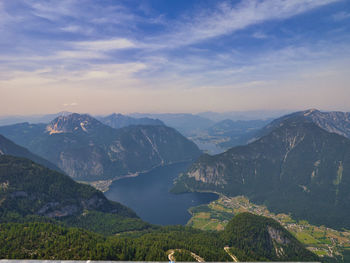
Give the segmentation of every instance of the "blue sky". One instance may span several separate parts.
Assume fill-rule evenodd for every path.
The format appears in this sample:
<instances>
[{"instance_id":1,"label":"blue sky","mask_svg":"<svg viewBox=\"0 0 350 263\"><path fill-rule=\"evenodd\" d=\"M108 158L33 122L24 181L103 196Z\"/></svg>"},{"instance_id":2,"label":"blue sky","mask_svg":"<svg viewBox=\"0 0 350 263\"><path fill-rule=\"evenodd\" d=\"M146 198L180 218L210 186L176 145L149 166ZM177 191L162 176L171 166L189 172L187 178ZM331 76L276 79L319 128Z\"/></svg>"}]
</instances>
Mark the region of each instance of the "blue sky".
<instances>
[{"instance_id":1,"label":"blue sky","mask_svg":"<svg viewBox=\"0 0 350 263\"><path fill-rule=\"evenodd\" d=\"M185 112L278 109L296 109L317 108L325 110L337 110L350 111L350 0L246 0L242 1L186 0L130 0L126 1L106 0L0 0L0 115L17 114L50 113L65 110L97 114L115 112Z\"/></svg>"}]
</instances>

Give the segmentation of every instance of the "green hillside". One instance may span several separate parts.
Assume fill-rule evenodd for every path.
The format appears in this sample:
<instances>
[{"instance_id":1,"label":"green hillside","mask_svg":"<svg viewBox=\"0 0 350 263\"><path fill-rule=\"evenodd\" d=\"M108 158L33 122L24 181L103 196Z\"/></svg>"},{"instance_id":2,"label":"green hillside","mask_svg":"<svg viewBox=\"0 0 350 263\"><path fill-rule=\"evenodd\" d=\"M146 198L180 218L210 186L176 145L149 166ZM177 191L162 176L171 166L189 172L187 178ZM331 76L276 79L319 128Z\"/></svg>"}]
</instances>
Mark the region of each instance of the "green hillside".
<instances>
[{"instance_id":1,"label":"green hillside","mask_svg":"<svg viewBox=\"0 0 350 263\"><path fill-rule=\"evenodd\" d=\"M57 171L62 172L57 166L50 162L39 156L34 154L25 148L18 145L9 140L0 134L0 155L9 155L26 158L31 160L46 167Z\"/></svg>"},{"instance_id":2,"label":"green hillside","mask_svg":"<svg viewBox=\"0 0 350 263\"><path fill-rule=\"evenodd\" d=\"M88 185L80 184L73 181L70 177L36 164L29 160L4 155L0 157L0 222L6 222L45 221L56 221L64 222L69 225L82 227L96 231L104 234L111 234L119 232L147 228L151 226L140 220L132 210L118 203L107 200L103 193Z\"/></svg>"},{"instance_id":3,"label":"green hillside","mask_svg":"<svg viewBox=\"0 0 350 263\"><path fill-rule=\"evenodd\" d=\"M263 203L274 212L292 213L295 218L307 220L315 224L322 224L337 228L350 227L350 194L348 190L350 186L350 140L342 136L325 131L313 123L303 118L293 118L285 121L267 135L256 141L245 146L235 147L222 154L213 156L203 155L184 175L180 176L174 190L178 192L185 191L213 191L230 196L245 195L254 202Z\"/></svg>"}]
</instances>

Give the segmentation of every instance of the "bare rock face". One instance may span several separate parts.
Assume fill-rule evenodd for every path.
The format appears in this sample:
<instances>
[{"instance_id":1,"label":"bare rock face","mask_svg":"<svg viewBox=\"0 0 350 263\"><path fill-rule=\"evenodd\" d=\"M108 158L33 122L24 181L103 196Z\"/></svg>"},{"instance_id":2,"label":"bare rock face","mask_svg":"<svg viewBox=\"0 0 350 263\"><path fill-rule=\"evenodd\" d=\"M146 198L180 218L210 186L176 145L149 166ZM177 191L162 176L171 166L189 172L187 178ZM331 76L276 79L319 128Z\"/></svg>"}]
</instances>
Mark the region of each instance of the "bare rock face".
<instances>
[{"instance_id":1,"label":"bare rock face","mask_svg":"<svg viewBox=\"0 0 350 263\"><path fill-rule=\"evenodd\" d=\"M199 181L203 183L212 184L217 186L227 184L227 183L222 175L222 174L225 170L225 164L220 162L212 166L203 166L199 165L195 168L188 172L188 177L193 178L197 181Z\"/></svg>"},{"instance_id":2,"label":"bare rock face","mask_svg":"<svg viewBox=\"0 0 350 263\"><path fill-rule=\"evenodd\" d=\"M256 138L259 138L267 134L273 130L281 126L286 120L295 119L302 119L306 120L315 124L321 128L331 133L335 133L350 139L350 112L339 112L335 111L331 112L322 112L316 109L309 109L309 110L297 112L284 116L273 121L262 129L256 134Z\"/></svg>"},{"instance_id":3,"label":"bare rock face","mask_svg":"<svg viewBox=\"0 0 350 263\"><path fill-rule=\"evenodd\" d=\"M286 245L290 243L290 240L286 237L283 235L281 231L274 228L270 226L267 226L267 228L270 238L279 244Z\"/></svg>"},{"instance_id":4,"label":"bare rock face","mask_svg":"<svg viewBox=\"0 0 350 263\"><path fill-rule=\"evenodd\" d=\"M55 210L49 213L48 213L44 215L50 218L57 218L69 216L76 214L78 211L79 213L79 208L75 205L68 205L56 210Z\"/></svg>"},{"instance_id":5,"label":"bare rock face","mask_svg":"<svg viewBox=\"0 0 350 263\"><path fill-rule=\"evenodd\" d=\"M348 112L323 112L316 110L310 110L303 113L306 118L311 120L320 127L329 132L338 134L348 138L350 138L350 113Z\"/></svg>"},{"instance_id":6,"label":"bare rock face","mask_svg":"<svg viewBox=\"0 0 350 263\"><path fill-rule=\"evenodd\" d=\"M82 199L75 203L66 205L66 201L62 202L52 201L47 203L38 210L35 214L46 216L52 218L70 216L81 213L82 210L97 210L102 209L107 205L108 207L108 201L102 196L96 194L87 199ZM108 212L114 213L117 210L113 210L113 209Z\"/></svg>"},{"instance_id":7,"label":"bare rock face","mask_svg":"<svg viewBox=\"0 0 350 263\"><path fill-rule=\"evenodd\" d=\"M102 124L98 121L90 116L86 114L81 115L76 113L72 113L74 114L60 116L58 117L49 124L47 125L46 130L51 136L53 134L66 133L83 132L88 133L100 126L102 126Z\"/></svg>"}]
</instances>

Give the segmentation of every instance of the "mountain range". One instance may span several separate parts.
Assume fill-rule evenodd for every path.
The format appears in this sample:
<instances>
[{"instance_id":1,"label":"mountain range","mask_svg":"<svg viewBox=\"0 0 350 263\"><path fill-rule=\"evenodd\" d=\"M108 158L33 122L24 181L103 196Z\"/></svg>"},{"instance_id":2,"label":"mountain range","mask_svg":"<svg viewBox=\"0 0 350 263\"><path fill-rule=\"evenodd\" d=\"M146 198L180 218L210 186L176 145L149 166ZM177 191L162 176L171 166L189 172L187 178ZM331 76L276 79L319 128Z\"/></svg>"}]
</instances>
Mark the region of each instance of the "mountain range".
<instances>
[{"instance_id":1,"label":"mountain range","mask_svg":"<svg viewBox=\"0 0 350 263\"><path fill-rule=\"evenodd\" d=\"M188 172L178 178L174 191L212 191L231 196L245 195L255 202L266 204L272 211L290 213L295 217L301 219L306 219L315 224L322 224L337 228L350 227L349 219L350 213L350 140L336 133L347 134L347 113L323 113L313 110L303 111L280 118L262 129L261 134L267 134L247 145L234 147L219 155L203 155L189 168Z\"/></svg>"},{"instance_id":2,"label":"mountain range","mask_svg":"<svg viewBox=\"0 0 350 263\"><path fill-rule=\"evenodd\" d=\"M318 257L308 251L289 233L274 220L245 213L236 215L222 232L207 232L184 227L159 227L144 222L130 209L118 203L110 201L99 191L87 185L76 183L72 178L86 181L107 180L133 175L160 165L196 159L201 153L197 146L174 129L166 126L162 121L145 118L134 118L116 114L97 119L85 114L66 113L58 116L48 124L41 123L35 124L23 123L0 127L0 153L0 258L13 258L139 260L165 260L169 250L176 249L174 255L178 258L192 260L190 251L200 255L209 261L226 261L238 256L239 261L304 260L319 261ZM245 134L248 144L234 147L218 155L202 154L186 173L180 175L175 185L173 192L200 191L214 192L230 196L244 195L254 202L264 204L274 212L290 213L295 219L306 219L312 223L340 229L349 228L350 206L350 114L341 112L323 112L312 109L290 114L277 119L258 130L269 120L243 121L225 120L215 124L204 121L197 128L206 130L210 136L224 136L232 138ZM192 116L187 116L182 124L185 129ZM47 244L54 241L55 245L48 248ZM125 233L120 236L110 237L117 233ZM70 176L62 174L61 170Z\"/></svg>"},{"instance_id":3,"label":"mountain range","mask_svg":"<svg viewBox=\"0 0 350 263\"><path fill-rule=\"evenodd\" d=\"M165 123L165 125L169 126L174 128L184 135L187 136L191 136L203 130L208 128L216 122L209 119L197 115L185 113L173 113L153 114L149 114L135 113L130 115L131 117L142 118L151 118L158 119Z\"/></svg>"},{"instance_id":4,"label":"mountain range","mask_svg":"<svg viewBox=\"0 0 350 263\"><path fill-rule=\"evenodd\" d=\"M177 162L185 161L197 158L201 153L197 146L174 129L163 125L133 125L119 129L115 129L102 123L89 115L71 114L58 117L48 124L34 124L24 123L0 127L0 133L16 143L28 149L32 152L53 163L66 173L75 179L91 181L111 179L151 169L157 166Z\"/></svg>"},{"instance_id":5,"label":"mountain range","mask_svg":"<svg viewBox=\"0 0 350 263\"><path fill-rule=\"evenodd\" d=\"M153 125L158 126L165 125L163 122L158 119L146 118L148 117L140 118L135 118L128 116L120 114L113 113L113 114L106 116L97 118L98 120L107 125L113 128L117 129L133 125Z\"/></svg>"}]
</instances>

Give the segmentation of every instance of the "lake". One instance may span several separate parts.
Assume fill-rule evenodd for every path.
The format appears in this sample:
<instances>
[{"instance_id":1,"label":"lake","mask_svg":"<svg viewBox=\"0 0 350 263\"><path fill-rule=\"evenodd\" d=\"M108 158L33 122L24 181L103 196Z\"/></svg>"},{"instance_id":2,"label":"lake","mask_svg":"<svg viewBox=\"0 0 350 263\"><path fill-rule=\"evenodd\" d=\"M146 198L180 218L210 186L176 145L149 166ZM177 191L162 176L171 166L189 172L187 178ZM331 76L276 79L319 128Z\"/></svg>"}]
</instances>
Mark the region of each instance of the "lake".
<instances>
[{"instance_id":1,"label":"lake","mask_svg":"<svg viewBox=\"0 0 350 263\"><path fill-rule=\"evenodd\" d=\"M210 193L195 193L173 194L168 191L172 188L174 179L182 172L186 171L190 163L180 163L156 168L149 172L143 173L136 177L122 179L114 182L105 194L108 199L119 202L133 209L143 220L153 224L166 225L171 225L178 224L185 225L191 216L186 209L191 207L209 203L214 200L218 199L218 195Z\"/></svg>"}]
</instances>

